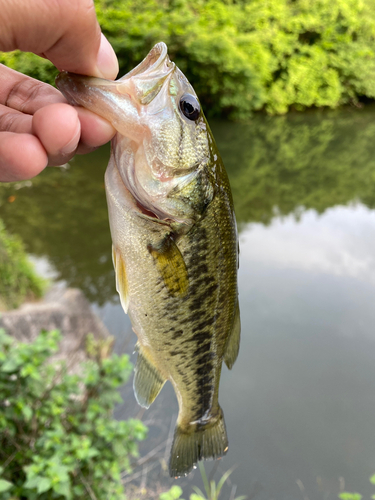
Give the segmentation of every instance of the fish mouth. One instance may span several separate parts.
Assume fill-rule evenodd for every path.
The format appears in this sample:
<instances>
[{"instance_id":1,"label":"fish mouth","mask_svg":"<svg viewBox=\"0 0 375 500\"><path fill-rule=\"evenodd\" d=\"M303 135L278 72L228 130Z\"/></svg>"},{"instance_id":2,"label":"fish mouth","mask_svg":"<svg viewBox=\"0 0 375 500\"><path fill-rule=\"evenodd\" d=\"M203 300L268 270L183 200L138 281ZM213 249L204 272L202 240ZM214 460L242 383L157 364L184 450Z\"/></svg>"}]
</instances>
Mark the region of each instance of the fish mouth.
<instances>
[{"instance_id":1,"label":"fish mouth","mask_svg":"<svg viewBox=\"0 0 375 500\"><path fill-rule=\"evenodd\" d=\"M176 68L174 63L170 61L167 51L167 45L163 42L158 42L141 63L121 78L115 81L65 72L61 72L56 79L56 85L70 104L82 106L108 120L118 132L135 140L144 134L145 128L141 122L140 116L142 112L142 106L146 106L152 102L172 76Z\"/></svg>"},{"instance_id":2,"label":"fish mouth","mask_svg":"<svg viewBox=\"0 0 375 500\"><path fill-rule=\"evenodd\" d=\"M110 94L115 94L137 100L141 104L148 104L155 97L162 87L165 81L175 71L175 65L169 58L166 44L163 42L158 42L151 50L142 62L122 77L117 80L108 80L100 78L71 73L63 71L56 78L56 85L71 104L83 106L92 109L95 105L94 98L100 98L104 99Z\"/></svg>"},{"instance_id":3,"label":"fish mouth","mask_svg":"<svg viewBox=\"0 0 375 500\"><path fill-rule=\"evenodd\" d=\"M159 42L153 47L145 58L134 68L117 81L124 81L128 79L141 76L142 78L149 77L153 78L157 76L164 79L175 68L175 64L169 60L167 45L163 42Z\"/></svg>"},{"instance_id":4,"label":"fish mouth","mask_svg":"<svg viewBox=\"0 0 375 500\"><path fill-rule=\"evenodd\" d=\"M131 81L134 92L133 96L140 104L145 105L149 104L161 90L164 84L171 76L175 70L175 65L169 58L166 43L160 42L153 47L149 53L141 63L123 77L116 81L125 84Z\"/></svg>"}]
</instances>

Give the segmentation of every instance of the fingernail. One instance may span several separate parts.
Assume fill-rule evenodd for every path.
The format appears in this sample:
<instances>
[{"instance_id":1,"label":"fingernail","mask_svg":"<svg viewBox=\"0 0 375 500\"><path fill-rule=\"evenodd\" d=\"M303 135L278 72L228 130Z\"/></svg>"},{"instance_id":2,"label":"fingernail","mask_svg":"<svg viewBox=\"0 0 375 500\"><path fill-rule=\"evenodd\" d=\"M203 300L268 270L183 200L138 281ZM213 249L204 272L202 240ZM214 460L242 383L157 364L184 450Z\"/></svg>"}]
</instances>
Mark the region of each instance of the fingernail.
<instances>
[{"instance_id":1,"label":"fingernail","mask_svg":"<svg viewBox=\"0 0 375 500\"><path fill-rule=\"evenodd\" d=\"M108 41L102 33L101 35L101 41L99 51L98 51L96 68L97 76L108 79L115 79L119 71L119 67L117 57L112 47Z\"/></svg>"},{"instance_id":2,"label":"fingernail","mask_svg":"<svg viewBox=\"0 0 375 500\"><path fill-rule=\"evenodd\" d=\"M77 117L77 125L73 136L71 140L60 150L60 154L65 155L69 155L75 151L78 145L80 138L81 131L81 127L79 119Z\"/></svg>"}]
</instances>

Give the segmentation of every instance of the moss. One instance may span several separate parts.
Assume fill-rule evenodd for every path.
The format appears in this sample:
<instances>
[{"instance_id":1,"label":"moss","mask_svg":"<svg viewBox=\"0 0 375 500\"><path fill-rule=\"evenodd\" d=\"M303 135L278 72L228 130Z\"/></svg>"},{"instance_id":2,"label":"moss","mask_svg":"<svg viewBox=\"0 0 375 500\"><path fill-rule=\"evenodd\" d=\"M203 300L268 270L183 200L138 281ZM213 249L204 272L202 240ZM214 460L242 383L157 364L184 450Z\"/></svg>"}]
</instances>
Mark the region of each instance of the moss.
<instances>
[{"instance_id":1,"label":"moss","mask_svg":"<svg viewBox=\"0 0 375 500\"><path fill-rule=\"evenodd\" d=\"M0 309L9 309L18 307L25 299L31 300L41 297L46 286L46 281L39 277L36 273L32 264L28 259L23 245L21 241L18 237L8 234L2 221L0 219Z\"/></svg>"}]
</instances>

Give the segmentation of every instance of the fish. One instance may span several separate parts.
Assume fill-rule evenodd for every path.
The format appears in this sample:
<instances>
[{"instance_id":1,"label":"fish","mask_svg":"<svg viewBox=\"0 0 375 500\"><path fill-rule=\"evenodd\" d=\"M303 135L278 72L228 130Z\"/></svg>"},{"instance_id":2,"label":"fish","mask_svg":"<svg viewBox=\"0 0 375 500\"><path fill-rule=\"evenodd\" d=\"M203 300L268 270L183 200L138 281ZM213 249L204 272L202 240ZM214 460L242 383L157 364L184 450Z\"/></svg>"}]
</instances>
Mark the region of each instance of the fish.
<instances>
[{"instance_id":1,"label":"fish","mask_svg":"<svg viewBox=\"0 0 375 500\"><path fill-rule=\"evenodd\" d=\"M62 72L57 76L56 85L71 104L82 106L107 119L116 130L111 147L111 155L105 175L105 183L117 289L123 309L129 315L133 329L138 338L136 346L137 356L133 383L136 399L142 407L149 408L168 379L172 383L179 405L179 409L169 461L169 472L172 478L187 475L196 465L198 461L223 457L229 448L223 413L218 401L219 385L223 360L230 370L238 355L240 339L240 320L237 277L238 269L238 237L230 185L221 157L195 91L179 68L170 60L165 42L156 44L142 62L123 77L114 81Z\"/></svg>"}]
</instances>

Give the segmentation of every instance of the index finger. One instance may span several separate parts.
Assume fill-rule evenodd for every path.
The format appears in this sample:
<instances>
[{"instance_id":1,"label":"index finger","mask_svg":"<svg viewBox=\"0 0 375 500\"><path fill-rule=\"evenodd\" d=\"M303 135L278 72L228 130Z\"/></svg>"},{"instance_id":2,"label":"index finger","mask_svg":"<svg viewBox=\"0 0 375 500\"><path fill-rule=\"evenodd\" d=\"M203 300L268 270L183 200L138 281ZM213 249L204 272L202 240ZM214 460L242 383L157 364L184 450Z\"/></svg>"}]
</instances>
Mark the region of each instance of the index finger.
<instances>
[{"instance_id":1,"label":"index finger","mask_svg":"<svg viewBox=\"0 0 375 500\"><path fill-rule=\"evenodd\" d=\"M39 81L4 66L0 63L0 104L4 105L13 109L29 114L34 114L40 108L49 104L58 103L68 103L59 91L50 85Z\"/></svg>"}]
</instances>

